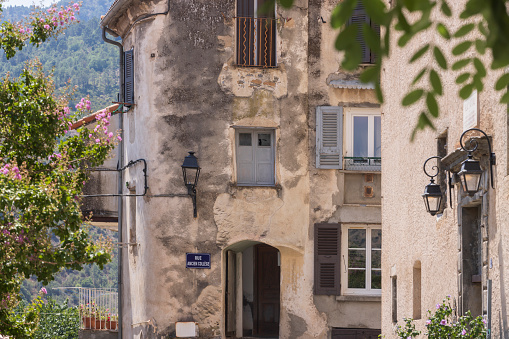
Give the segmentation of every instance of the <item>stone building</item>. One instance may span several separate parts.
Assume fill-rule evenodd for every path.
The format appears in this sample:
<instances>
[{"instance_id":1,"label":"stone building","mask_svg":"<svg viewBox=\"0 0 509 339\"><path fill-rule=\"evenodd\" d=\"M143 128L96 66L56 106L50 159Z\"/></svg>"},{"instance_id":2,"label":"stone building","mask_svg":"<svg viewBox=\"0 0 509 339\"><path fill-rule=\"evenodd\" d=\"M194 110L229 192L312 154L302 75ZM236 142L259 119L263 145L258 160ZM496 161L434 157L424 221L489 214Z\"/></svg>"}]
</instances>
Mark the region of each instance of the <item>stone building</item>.
<instances>
[{"instance_id":1,"label":"stone building","mask_svg":"<svg viewBox=\"0 0 509 339\"><path fill-rule=\"evenodd\" d=\"M118 214L122 238L121 299L121 334L122 338L224 337L337 338L376 338L381 329L381 115L372 86L359 83L358 76L340 70L340 56L334 49L335 33L326 22L338 1L297 0L292 9L270 8L262 15L263 0L116 0L101 21L104 33L120 37L122 113L118 121L123 134L119 159L119 169L140 158L147 162L146 178L141 161L120 171ZM193 151L201 168L194 201L192 188L185 187L181 165L189 151ZM372 55L365 49L365 68L372 62ZM358 20L368 19L360 8Z\"/></svg>"},{"instance_id":2,"label":"stone building","mask_svg":"<svg viewBox=\"0 0 509 339\"><path fill-rule=\"evenodd\" d=\"M508 122L507 106L499 103L501 93L494 91L494 85L501 72L488 71L483 92L473 94L467 101L460 99L455 81L457 74L451 71L441 72L444 94L440 99L441 110L440 117L434 120L436 130L418 131L412 143L411 139L412 129L425 104L402 108L401 100L411 87L412 78L424 67L440 68L430 55L409 66L406 61L417 49L430 42L437 44L445 52L450 52L457 41L448 42L430 32L419 35L403 50L395 45L384 67L382 82L386 100L382 107L383 201L382 215L384 256L382 262L382 331L387 338L395 338L394 326L403 325L402 318L415 318L418 330L425 332L427 310L435 311L435 306L449 295L457 317L469 310L475 315L483 315L492 333L492 338L509 338L507 287L509 283L509 196ZM466 193L460 182L462 163L469 153L461 148L460 141L462 134L471 128L478 128L485 132L488 138L478 131L471 131L463 135L462 143L468 148L474 148L468 140L476 140L479 146L472 156L481 162L482 174L480 188L470 195ZM424 162L431 156L441 157L438 175L434 180L441 186L442 202L439 211L433 216L427 213L421 196L430 179L423 171ZM465 23L447 19L447 26L450 32L455 32ZM449 2L456 16L463 9L466 1ZM490 175L490 156L488 139L496 156L496 162ZM426 171L433 176L437 158L427 163ZM451 66L456 58L448 53L445 58Z\"/></svg>"}]
</instances>

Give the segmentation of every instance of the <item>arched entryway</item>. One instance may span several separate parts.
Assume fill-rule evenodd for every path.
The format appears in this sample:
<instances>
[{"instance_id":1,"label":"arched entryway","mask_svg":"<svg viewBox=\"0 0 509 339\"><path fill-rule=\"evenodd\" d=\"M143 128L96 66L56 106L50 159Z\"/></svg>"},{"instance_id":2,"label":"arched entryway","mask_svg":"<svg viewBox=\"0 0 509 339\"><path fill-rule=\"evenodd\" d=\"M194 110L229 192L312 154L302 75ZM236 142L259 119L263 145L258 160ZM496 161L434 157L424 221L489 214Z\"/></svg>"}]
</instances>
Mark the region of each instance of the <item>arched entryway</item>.
<instances>
[{"instance_id":1,"label":"arched entryway","mask_svg":"<svg viewBox=\"0 0 509 339\"><path fill-rule=\"evenodd\" d=\"M253 337L278 338L279 334L280 308L280 268L281 262L279 249L269 245L256 242L246 241L229 247L224 253L225 265L225 329L226 336L235 337Z\"/></svg>"}]
</instances>

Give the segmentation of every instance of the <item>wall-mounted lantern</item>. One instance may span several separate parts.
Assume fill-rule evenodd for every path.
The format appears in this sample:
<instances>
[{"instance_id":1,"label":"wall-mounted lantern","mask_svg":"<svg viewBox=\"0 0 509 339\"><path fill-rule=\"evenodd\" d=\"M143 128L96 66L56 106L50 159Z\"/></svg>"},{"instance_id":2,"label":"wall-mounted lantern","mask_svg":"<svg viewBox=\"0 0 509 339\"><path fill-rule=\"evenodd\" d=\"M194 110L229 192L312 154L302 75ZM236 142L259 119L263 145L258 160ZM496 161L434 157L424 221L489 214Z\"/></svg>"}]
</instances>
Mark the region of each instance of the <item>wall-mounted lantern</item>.
<instances>
[{"instance_id":1,"label":"wall-mounted lantern","mask_svg":"<svg viewBox=\"0 0 509 339\"><path fill-rule=\"evenodd\" d=\"M184 182L188 190L188 195L192 196L194 215L195 219L197 217L196 196L196 189L199 177L200 172L200 168L198 164L198 159L194 155L195 152L191 151L187 153L190 153L185 158L182 167Z\"/></svg>"},{"instance_id":2,"label":"wall-mounted lantern","mask_svg":"<svg viewBox=\"0 0 509 339\"><path fill-rule=\"evenodd\" d=\"M426 175L430 177L430 182L425 188L424 194L422 196L424 200L426 211L433 216L437 214L440 209L442 200L442 194L441 190L440 185L435 183L434 178L439 174L439 168L438 164L432 167L432 170L437 172L431 175L427 172L426 167L427 163L432 159L438 159L437 163L442 157L434 156L427 159L423 165L423 169Z\"/></svg>"},{"instance_id":3,"label":"wall-mounted lantern","mask_svg":"<svg viewBox=\"0 0 509 339\"><path fill-rule=\"evenodd\" d=\"M463 143L463 138L466 133L472 131L476 131L481 132L485 136L488 143L490 158L490 171L491 187L494 188L493 181L493 171L492 167L496 164L496 160L495 153L492 153L490 140L485 132L477 128L473 128L463 132L460 138L460 144L462 149L468 152L468 158L462 163L461 170L457 173L460 177L463 188L469 195L473 195L479 191L481 179L483 171L478 160L474 160L472 154L478 147L478 141L474 139L470 139L469 146L467 149Z\"/></svg>"}]
</instances>

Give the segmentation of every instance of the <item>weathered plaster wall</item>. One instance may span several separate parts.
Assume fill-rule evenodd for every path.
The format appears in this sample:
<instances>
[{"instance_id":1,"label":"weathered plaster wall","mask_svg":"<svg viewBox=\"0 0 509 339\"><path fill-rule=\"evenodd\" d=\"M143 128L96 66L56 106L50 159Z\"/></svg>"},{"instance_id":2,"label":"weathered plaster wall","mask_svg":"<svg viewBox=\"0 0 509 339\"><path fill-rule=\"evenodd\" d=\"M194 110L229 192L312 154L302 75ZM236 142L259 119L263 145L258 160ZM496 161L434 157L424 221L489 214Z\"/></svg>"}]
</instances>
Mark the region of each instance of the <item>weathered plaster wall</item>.
<instances>
[{"instance_id":1,"label":"weathered plaster wall","mask_svg":"<svg viewBox=\"0 0 509 339\"><path fill-rule=\"evenodd\" d=\"M431 34L420 34L403 51L395 45L385 66L382 83L386 96L382 111L382 151L384 164L382 168L382 203L383 243L384 253L382 261L383 278L382 323L382 333L388 338L395 338L391 314L391 276L397 276L397 314L400 325L404 317L412 317L413 303L413 266L420 260L422 280L421 298L423 319L417 322L419 330L424 330L426 310L434 310L436 305L448 294L458 301L458 266L461 260L458 254L461 244L460 238L461 210L457 204L464 197L458 184L455 185L452 210L448 205L442 216L433 217L426 213L420 196L429 180L422 170L422 165L427 158L437 154L437 136L447 131L447 152L451 153L458 147L463 125L463 101L458 98L458 88L455 84L455 75L451 72L441 72L445 95L440 100L441 109L440 118L434 121L436 132L429 129L417 133L414 142L409 140L422 106L402 108L399 103L410 87L410 82L423 66L433 65L438 68L431 57L425 57L411 67L406 65L407 57L425 43L436 41L444 52L450 50L453 45ZM489 72L485 84L485 92L479 93L480 119L480 128L493 137L494 151L497 156L495 190L489 189L484 198L490 207L483 209L481 220L483 236L487 241L483 247L483 258L482 289L486 292L486 280L493 279L492 310L493 337L508 337L507 291L505 287L508 283L507 244L508 207L507 184L507 117L506 106L498 104L500 94L492 91L498 72ZM447 20L449 31L454 32L464 23ZM464 5L464 1L450 3L457 14ZM446 57L450 65L454 58L447 53Z\"/></svg>"},{"instance_id":2,"label":"weathered plaster wall","mask_svg":"<svg viewBox=\"0 0 509 339\"><path fill-rule=\"evenodd\" d=\"M136 105L126 114L124 128L125 160L148 159L149 189L147 197L126 198L124 237L131 240L135 231L139 246L124 251L124 279L126 310L124 317L124 336L154 338L163 335L175 336L175 321L197 321L201 337L224 337L224 249L231 249L246 240L265 243L277 248L281 255L281 303L280 338L327 338L330 327L347 327L380 328L380 301L336 300L335 296L313 296L313 226L319 222L380 222L380 193L378 187L375 200L356 197L351 205L345 205L345 172L335 170L316 170L315 165L315 109L317 105L378 106L372 92L367 90L332 89L328 84L331 78L351 77L339 68L339 55L333 49L335 34L328 25L317 22L318 17L328 18L337 1L297 0L291 10L277 9L279 24L277 34L278 67L274 69L247 69L234 66L235 1L171 0L170 15L150 17L129 28L136 16L165 10L164 2L132 2L127 11L110 26L122 32L124 49L134 48ZM268 127L275 129L275 187L240 187L235 182L235 126ZM191 201L183 184L180 166L187 151L195 151L202 169L198 186L198 218L193 218ZM210 270L185 269L185 252L212 253L212 266ZM127 170L125 179L139 194L143 180L139 167Z\"/></svg>"}]
</instances>

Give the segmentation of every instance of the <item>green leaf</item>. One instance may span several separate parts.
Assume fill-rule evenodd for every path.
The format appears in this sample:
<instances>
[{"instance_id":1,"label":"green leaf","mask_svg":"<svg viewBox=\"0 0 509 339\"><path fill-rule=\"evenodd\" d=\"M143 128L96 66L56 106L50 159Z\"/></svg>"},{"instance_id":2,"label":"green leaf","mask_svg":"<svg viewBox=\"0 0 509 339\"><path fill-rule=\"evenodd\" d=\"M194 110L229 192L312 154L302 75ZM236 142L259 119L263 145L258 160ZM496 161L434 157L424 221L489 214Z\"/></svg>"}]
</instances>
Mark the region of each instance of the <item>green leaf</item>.
<instances>
[{"instance_id":1,"label":"green leaf","mask_svg":"<svg viewBox=\"0 0 509 339\"><path fill-rule=\"evenodd\" d=\"M471 62L471 59L467 58L456 61L452 66L452 70L456 70L455 71L465 67L466 66Z\"/></svg>"},{"instance_id":2,"label":"green leaf","mask_svg":"<svg viewBox=\"0 0 509 339\"><path fill-rule=\"evenodd\" d=\"M506 92L502 97L500 101L500 103L505 104L509 104L509 92Z\"/></svg>"},{"instance_id":3,"label":"green leaf","mask_svg":"<svg viewBox=\"0 0 509 339\"><path fill-rule=\"evenodd\" d=\"M427 68L423 68L414 79L412 83L412 85L415 85L424 75L428 69Z\"/></svg>"},{"instance_id":4,"label":"green leaf","mask_svg":"<svg viewBox=\"0 0 509 339\"><path fill-rule=\"evenodd\" d=\"M456 56L463 54L465 52L472 46L473 42L471 41L464 41L455 46L452 51L452 54Z\"/></svg>"},{"instance_id":5,"label":"green leaf","mask_svg":"<svg viewBox=\"0 0 509 339\"><path fill-rule=\"evenodd\" d=\"M476 88L478 92L481 92L483 90L484 86L483 81L482 83L482 78L476 74L473 77L473 84L475 88Z\"/></svg>"},{"instance_id":6,"label":"green leaf","mask_svg":"<svg viewBox=\"0 0 509 339\"><path fill-rule=\"evenodd\" d=\"M413 34L409 33L404 33L398 40L398 46L400 47L404 47L410 41L413 36Z\"/></svg>"},{"instance_id":7,"label":"green leaf","mask_svg":"<svg viewBox=\"0 0 509 339\"><path fill-rule=\"evenodd\" d=\"M431 45L427 44L425 46L420 49L414 54L410 60L410 63L412 63L417 60L427 52L430 46Z\"/></svg>"},{"instance_id":8,"label":"green leaf","mask_svg":"<svg viewBox=\"0 0 509 339\"><path fill-rule=\"evenodd\" d=\"M438 103L437 102L434 96L431 92L428 92L427 96L426 97L426 104L429 111L432 116L437 117L438 117L439 113Z\"/></svg>"},{"instance_id":9,"label":"green leaf","mask_svg":"<svg viewBox=\"0 0 509 339\"><path fill-rule=\"evenodd\" d=\"M435 59L440 67L443 69L447 69L447 62L443 54L440 49L436 46L435 45L433 52L434 50L434 55Z\"/></svg>"},{"instance_id":10,"label":"green leaf","mask_svg":"<svg viewBox=\"0 0 509 339\"><path fill-rule=\"evenodd\" d=\"M363 28L364 39L371 50L376 54L380 54L381 49L380 46L380 38L378 34L368 25L364 23Z\"/></svg>"},{"instance_id":11,"label":"green leaf","mask_svg":"<svg viewBox=\"0 0 509 339\"><path fill-rule=\"evenodd\" d=\"M464 100L466 100L472 93L474 88L473 84L468 84L461 88L461 90L459 92L460 97Z\"/></svg>"},{"instance_id":12,"label":"green leaf","mask_svg":"<svg viewBox=\"0 0 509 339\"><path fill-rule=\"evenodd\" d=\"M454 37L457 38L463 37L464 36L471 32L475 27L475 24L473 23L468 23L470 24L466 24L461 27L454 33Z\"/></svg>"},{"instance_id":13,"label":"green leaf","mask_svg":"<svg viewBox=\"0 0 509 339\"><path fill-rule=\"evenodd\" d=\"M285 8L291 8L294 2L294 0L279 0L279 3Z\"/></svg>"},{"instance_id":14,"label":"green leaf","mask_svg":"<svg viewBox=\"0 0 509 339\"><path fill-rule=\"evenodd\" d=\"M375 83L375 92L378 100L380 104L383 104L384 100L383 99L383 93L379 82Z\"/></svg>"},{"instance_id":15,"label":"green leaf","mask_svg":"<svg viewBox=\"0 0 509 339\"><path fill-rule=\"evenodd\" d=\"M448 40L450 39L450 34L446 27L443 23L439 23L438 25L437 23L437 30L439 34L443 37Z\"/></svg>"},{"instance_id":16,"label":"green leaf","mask_svg":"<svg viewBox=\"0 0 509 339\"><path fill-rule=\"evenodd\" d=\"M486 50L486 41L478 39L476 39L475 43L475 47L478 53L482 55L484 55Z\"/></svg>"},{"instance_id":17,"label":"green leaf","mask_svg":"<svg viewBox=\"0 0 509 339\"><path fill-rule=\"evenodd\" d=\"M442 85L440 78L438 74L435 70L432 70L431 69L429 79L430 77L430 82L434 91L439 95L441 95L443 94L443 90Z\"/></svg>"},{"instance_id":18,"label":"green leaf","mask_svg":"<svg viewBox=\"0 0 509 339\"><path fill-rule=\"evenodd\" d=\"M498 91L499 91L508 87L509 85L509 73L505 73L498 79L495 85L495 89Z\"/></svg>"},{"instance_id":19,"label":"green leaf","mask_svg":"<svg viewBox=\"0 0 509 339\"><path fill-rule=\"evenodd\" d=\"M434 126L428 117L424 112L421 112L420 116L419 114L418 122L412 133L411 137L411 141L413 141L418 130L422 130L427 127L429 127L435 130L435 128Z\"/></svg>"},{"instance_id":20,"label":"green leaf","mask_svg":"<svg viewBox=\"0 0 509 339\"><path fill-rule=\"evenodd\" d=\"M486 69L482 62L479 58L475 57L473 61L475 67L478 75L482 78L486 76L487 72L486 73Z\"/></svg>"},{"instance_id":21,"label":"green leaf","mask_svg":"<svg viewBox=\"0 0 509 339\"><path fill-rule=\"evenodd\" d=\"M468 80L469 79L471 74L467 72L468 73L463 73L456 78L456 83L459 84L460 84Z\"/></svg>"},{"instance_id":22,"label":"green leaf","mask_svg":"<svg viewBox=\"0 0 509 339\"><path fill-rule=\"evenodd\" d=\"M385 25L390 17L386 13L386 7L383 1L379 0L362 0L366 12L370 19L375 23L381 25Z\"/></svg>"},{"instance_id":23,"label":"green leaf","mask_svg":"<svg viewBox=\"0 0 509 339\"><path fill-rule=\"evenodd\" d=\"M452 12L449 6L446 2L445 0L442 1L441 9L442 13L448 17L450 17L452 16Z\"/></svg>"},{"instance_id":24,"label":"green leaf","mask_svg":"<svg viewBox=\"0 0 509 339\"><path fill-rule=\"evenodd\" d=\"M339 28L346 24L352 15L354 9L357 2L357 0L345 0L338 4L333 10L331 16L330 22L332 28Z\"/></svg>"},{"instance_id":25,"label":"green leaf","mask_svg":"<svg viewBox=\"0 0 509 339\"><path fill-rule=\"evenodd\" d=\"M360 76L360 80L364 83L369 83L376 82L379 78L379 70L380 68L376 66L371 66L373 67L368 67L364 69Z\"/></svg>"},{"instance_id":26,"label":"green leaf","mask_svg":"<svg viewBox=\"0 0 509 339\"><path fill-rule=\"evenodd\" d=\"M408 106L416 102L423 96L424 92L424 90L422 89L418 89L414 90L409 93L403 98L402 103L403 106Z\"/></svg>"},{"instance_id":27,"label":"green leaf","mask_svg":"<svg viewBox=\"0 0 509 339\"><path fill-rule=\"evenodd\" d=\"M488 31L483 21L480 21L478 24L478 29L480 33L486 37L488 36Z\"/></svg>"}]
</instances>

